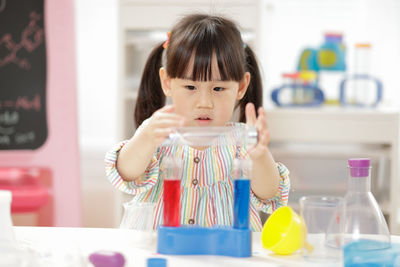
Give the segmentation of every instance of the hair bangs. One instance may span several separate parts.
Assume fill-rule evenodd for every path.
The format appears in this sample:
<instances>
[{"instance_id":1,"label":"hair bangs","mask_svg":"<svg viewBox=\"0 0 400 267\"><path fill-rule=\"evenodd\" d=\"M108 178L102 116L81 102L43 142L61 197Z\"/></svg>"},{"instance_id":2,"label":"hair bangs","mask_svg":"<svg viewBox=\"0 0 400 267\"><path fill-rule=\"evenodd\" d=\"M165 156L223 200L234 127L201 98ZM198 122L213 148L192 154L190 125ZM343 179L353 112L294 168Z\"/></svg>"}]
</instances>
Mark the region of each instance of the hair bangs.
<instances>
[{"instance_id":1,"label":"hair bangs","mask_svg":"<svg viewBox=\"0 0 400 267\"><path fill-rule=\"evenodd\" d=\"M177 78L188 79L196 81L202 81L221 80L226 81L230 80L239 81L243 78L245 62L243 44L239 34L231 32L227 32L219 25L220 21L204 21L200 20L197 25L196 29L188 29L179 37L174 40L168 48L167 55L167 72L171 78ZM200 33L194 35L193 32Z\"/></svg>"}]
</instances>

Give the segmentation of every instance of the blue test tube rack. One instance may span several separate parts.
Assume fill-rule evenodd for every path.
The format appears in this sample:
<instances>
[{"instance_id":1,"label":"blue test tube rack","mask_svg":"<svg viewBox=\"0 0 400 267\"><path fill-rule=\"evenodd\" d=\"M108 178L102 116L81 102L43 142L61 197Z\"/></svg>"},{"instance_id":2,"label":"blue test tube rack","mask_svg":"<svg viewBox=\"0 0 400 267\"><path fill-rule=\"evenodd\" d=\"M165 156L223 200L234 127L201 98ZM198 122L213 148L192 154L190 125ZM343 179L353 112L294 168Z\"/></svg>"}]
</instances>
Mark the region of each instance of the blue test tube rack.
<instances>
[{"instance_id":1,"label":"blue test tube rack","mask_svg":"<svg viewBox=\"0 0 400 267\"><path fill-rule=\"evenodd\" d=\"M157 252L161 254L174 255L215 255L237 257L251 257L252 251L252 234L248 224L249 220L250 183L248 179L235 180L234 201L234 227L212 227L208 228L204 227L190 226L173 227L159 226L158 231Z\"/></svg>"}]
</instances>

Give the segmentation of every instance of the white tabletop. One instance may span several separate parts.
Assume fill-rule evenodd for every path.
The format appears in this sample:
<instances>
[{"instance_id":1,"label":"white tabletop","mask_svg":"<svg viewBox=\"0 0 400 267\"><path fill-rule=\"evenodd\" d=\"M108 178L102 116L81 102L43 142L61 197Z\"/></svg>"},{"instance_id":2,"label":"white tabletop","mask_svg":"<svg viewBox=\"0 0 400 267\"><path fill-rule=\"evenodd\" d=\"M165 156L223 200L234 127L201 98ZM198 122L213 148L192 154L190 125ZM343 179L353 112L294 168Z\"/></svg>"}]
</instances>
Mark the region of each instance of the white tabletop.
<instances>
[{"instance_id":1,"label":"white tabletop","mask_svg":"<svg viewBox=\"0 0 400 267\"><path fill-rule=\"evenodd\" d=\"M262 248L260 241L260 233L253 233L252 257L246 258L237 258L221 256L179 256L161 255L156 253L156 233L151 234L130 230L95 228L72 228L50 227L14 227L16 239L20 246L30 252L30 258L34 257L37 262L36 266L72 266L76 267L83 266L93 266L88 263L88 258L91 253L102 250L119 252L123 254L127 260L126 267L146 266L146 260L151 257L158 257L167 258L167 267L173 267L188 266L192 267L217 266L244 266L248 267L257 266L320 266L322 263L314 263L305 261L299 252L289 256L278 256ZM392 242L400 242L400 236L392 236ZM324 266L340 266L343 264L339 263L326 264L325 262Z\"/></svg>"}]
</instances>

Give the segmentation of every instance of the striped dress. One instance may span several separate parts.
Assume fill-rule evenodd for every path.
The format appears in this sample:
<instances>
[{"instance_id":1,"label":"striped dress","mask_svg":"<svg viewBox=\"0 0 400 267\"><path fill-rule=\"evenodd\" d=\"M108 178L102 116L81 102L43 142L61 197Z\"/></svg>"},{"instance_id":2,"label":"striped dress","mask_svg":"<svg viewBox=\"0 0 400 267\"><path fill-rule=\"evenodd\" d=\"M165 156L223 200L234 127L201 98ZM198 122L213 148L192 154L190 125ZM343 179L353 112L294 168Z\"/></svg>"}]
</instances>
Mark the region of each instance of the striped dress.
<instances>
[{"instance_id":1,"label":"striped dress","mask_svg":"<svg viewBox=\"0 0 400 267\"><path fill-rule=\"evenodd\" d=\"M218 146L209 147L203 150L199 150L188 146L162 146L158 148L153 157L151 162L143 175L134 181L126 181L122 179L116 168L116 161L120 150L128 141L122 141L111 149L106 155L105 160L107 176L112 185L124 192L132 195L131 203L155 202L153 229L162 224L163 198L163 179L161 173L163 166L163 158L170 156L181 158L183 162L183 174L181 182L181 225L195 225L204 227L217 226L233 226L233 182L231 172L234 157L249 158L246 150L234 145ZM262 211L266 213L271 213L279 207L287 204L290 184L287 168L282 164L276 163L281 177L278 191L275 196L267 200L259 200L251 190L250 197L250 228L254 231L261 231L262 226L258 211Z\"/></svg>"}]
</instances>

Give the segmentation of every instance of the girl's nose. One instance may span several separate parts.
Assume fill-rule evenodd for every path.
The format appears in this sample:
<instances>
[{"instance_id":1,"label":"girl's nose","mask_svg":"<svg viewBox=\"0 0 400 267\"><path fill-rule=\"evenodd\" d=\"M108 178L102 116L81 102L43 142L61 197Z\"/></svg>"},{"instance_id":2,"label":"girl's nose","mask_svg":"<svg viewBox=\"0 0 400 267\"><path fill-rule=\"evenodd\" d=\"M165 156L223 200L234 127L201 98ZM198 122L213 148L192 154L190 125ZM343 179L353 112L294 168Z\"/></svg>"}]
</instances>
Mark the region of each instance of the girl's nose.
<instances>
[{"instance_id":1,"label":"girl's nose","mask_svg":"<svg viewBox=\"0 0 400 267\"><path fill-rule=\"evenodd\" d=\"M206 90L201 90L201 91L199 94L197 101L197 108L213 108L212 94Z\"/></svg>"}]
</instances>

